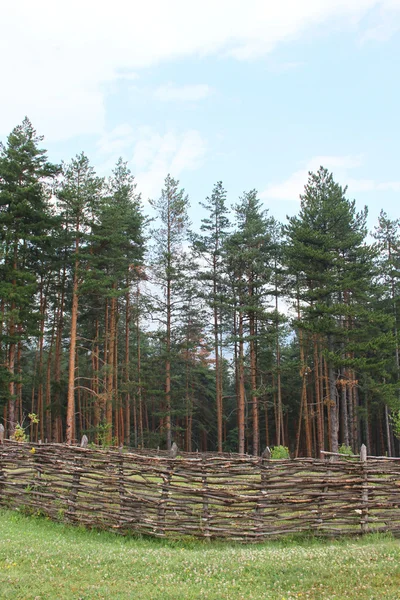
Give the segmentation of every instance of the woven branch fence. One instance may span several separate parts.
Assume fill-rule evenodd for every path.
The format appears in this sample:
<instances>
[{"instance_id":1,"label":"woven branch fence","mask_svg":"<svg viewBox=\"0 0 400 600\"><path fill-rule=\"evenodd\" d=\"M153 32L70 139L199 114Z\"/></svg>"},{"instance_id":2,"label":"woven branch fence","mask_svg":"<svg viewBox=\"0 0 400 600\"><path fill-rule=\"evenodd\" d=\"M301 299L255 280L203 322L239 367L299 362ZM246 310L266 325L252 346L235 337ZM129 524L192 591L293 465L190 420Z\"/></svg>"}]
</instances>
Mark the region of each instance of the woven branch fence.
<instances>
[{"instance_id":1,"label":"woven branch fence","mask_svg":"<svg viewBox=\"0 0 400 600\"><path fill-rule=\"evenodd\" d=\"M334 536L383 531L400 532L400 459L375 458L366 456L347 458L331 457L323 459L270 460L264 457L184 454L174 458L154 453L103 450L53 444L18 443L5 440L0 446L0 506L46 515L53 519L125 533L178 537L187 535L203 538L224 538L241 541L259 541L286 534L313 532L319 535Z\"/></svg>"}]
</instances>

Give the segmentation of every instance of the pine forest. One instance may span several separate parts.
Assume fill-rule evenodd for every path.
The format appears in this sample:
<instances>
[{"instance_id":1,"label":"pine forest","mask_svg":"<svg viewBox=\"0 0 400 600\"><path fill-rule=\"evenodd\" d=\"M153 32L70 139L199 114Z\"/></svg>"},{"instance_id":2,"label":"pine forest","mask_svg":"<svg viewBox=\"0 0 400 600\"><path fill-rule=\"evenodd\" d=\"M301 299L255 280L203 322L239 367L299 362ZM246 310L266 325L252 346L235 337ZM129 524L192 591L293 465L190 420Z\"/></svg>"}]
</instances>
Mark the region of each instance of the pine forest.
<instances>
[{"instance_id":1,"label":"pine forest","mask_svg":"<svg viewBox=\"0 0 400 600\"><path fill-rule=\"evenodd\" d=\"M305 181L298 214L280 224L265 207L254 188L230 199L222 182L210 183L209 196L202 201L202 220L194 227L189 218L189 198L179 181L168 174L157 199L141 199L133 175L121 157L108 178L99 177L84 152L61 164L53 164L31 122L26 118L0 146L0 422L4 423L6 437L29 436L29 440L74 444L85 434L91 443L106 446L170 449L174 441L183 452L234 452L260 455L266 446L287 447L292 456L319 457L321 450L358 453L362 443L372 455L399 456L399 419L400 221L382 212L371 231L367 225L367 207L358 211L354 200L348 197L345 182L339 182L322 166Z\"/></svg>"}]
</instances>

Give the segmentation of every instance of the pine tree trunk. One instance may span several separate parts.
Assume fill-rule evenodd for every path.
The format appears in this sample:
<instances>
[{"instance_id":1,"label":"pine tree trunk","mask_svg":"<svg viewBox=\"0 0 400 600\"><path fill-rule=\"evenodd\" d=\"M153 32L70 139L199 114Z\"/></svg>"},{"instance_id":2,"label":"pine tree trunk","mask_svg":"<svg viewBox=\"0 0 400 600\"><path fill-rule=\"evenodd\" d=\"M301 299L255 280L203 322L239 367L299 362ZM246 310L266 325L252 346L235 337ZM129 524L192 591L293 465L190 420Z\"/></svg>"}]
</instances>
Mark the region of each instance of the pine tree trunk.
<instances>
[{"instance_id":1,"label":"pine tree trunk","mask_svg":"<svg viewBox=\"0 0 400 600\"><path fill-rule=\"evenodd\" d=\"M135 443L139 438L140 447L144 448L144 426L143 403L142 376L141 344L140 319L140 285L138 281L137 286L137 309L136 328L137 350L137 396L138 406L136 406L136 397L134 400L134 416L135 438Z\"/></svg>"},{"instance_id":2,"label":"pine tree trunk","mask_svg":"<svg viewBox=\"0 0 400 600\"><path fill-rule=\"evenodd\" d=\"M318 344L317 337L315 333L313 336L313 345L314 367L315 389L316 408L317 418L317 451L316 455L319 459L321 455L320 453L324 448L324 430L323 407L320 391L319 359Z\"/></svg>"},{"instance_id":3,"label":"pine tree trunk","mask_svg":"<svg viewBox=\"0 0 400 600\"><path fill-rule=\"evenodd\" d=\"M337 395L336 380L333 366L330 362L328 365L329 393L329 410L331 450L333 452L338 452L339 446L338 442L338 438L337 399ZM332 336L328 336L328 343L329 351L332 352L333 350L333 343L331 337Z\"/></svg>"},{"instance_id":4,"label":"pine tree trunk","mask_svg":"<svg viewBox=\"0 0 400 600\"><path fill-rule=\"evenodd\" d=\"M53 432L52 436L55 443L62 443L62 431L61 410L60 393L61 371L62 339L64 327L64 309L65 295L66 273L65 261L61 278L61 289L58 295L57 318L57 325L55 349L54 368L54 386L53 399L55 416L53 420Z\"/></svg>"},{"instance_id":5,"label":"pine tree trunk","mask_svg":"<svg viewBox=\"0 0 400 600\"><path fill-rule=\"evenodd\" d=\"M165 419L166 440L167 446L167 450L170 450L172 445L171 418L171 281L168 277L167 286L167 320L166 343L166 353L165 376L165 412L166 410Z\"/></svg>"},{"instance_id":6,"label":"pine tree trunk","mask_svg":"<svg viewBox=\"0 0 400 600\"><path fill-rule=\"evenodd\" d=\"M217 274L216 257L214 254L213 261L213 287L214 305L213 309L214 317L214 342L215 364L216 401L217 417L217 444L218 452L222 452L223 447L222 443L223 413L221 380L219 356L219 340L218 335L219 331L218 314L218 309L216 301L217 295L217 279L216 281Z\"/></svg>"},{"instance_id":7,"label":"pine tree trunk","mask_svg":"<svg viewBox=\"0 0 400 600\"><path fill-rule=\"evenodd\" d=\"M311 432L310 428L308 404L307 397L307 386L308 368L305 362L304 342L303 335L303 330L299 328L300 361L301 363L302 389L301 406L304 420L304 424L306 440L306 454L308 457L312 456L312 447ZM298 321L300 321L300 306L298 300ZM300 427L300 421L299 423L299 429Z\"/></svg>"},{"instance_id":8,"label":"pine tree trunk","mask_svg":"<svg viewBox=\"0 0 400 600\"><path fill-rule=\"evenodd\" d=\"M95 325L95 336L93 344L92 359L92 368L93 386L94 398L93 425L95 433L95 443L98 444L98 429L100 422L100 411L101 409L99 399L99 322L96 318Z\"/></svg>"},{"instance_id":9,"label":"pine tree trunk","mask_svg":"<svg viewBox=\"0 0 400 600\"><path fill-rule=\"evenodd\" d=\"M9 395L8 406L8 437L11 437L14 433L16 424L15 405L15 368L16 346L14 339L16 330L14 318L10 317L9 331L10 341L8 353L8 373L9 378L8 391ZM15 303L12 303L10 311L15 312Z\"/></svg>"},{"instance_id":10,"label":"pine tree trunk","mask_svg":"<svg viewBox=\"0 0 400 600\"><path fill-rule=\"evenodd\" d=\"M352 379L353 383L351 393L353 401L353 432L354 450L357 454L359 450L359 412L358 407L359 403L358 394L358 387L355 381L355 373L356 372L352 371Z\"/></svg>"},{"instance_id":11,"label":"pine tree trunk","mask_svg":"<svg viewBox=\"0 0 400 600\"><path fill-rule=\"evenodd\" d=\"M125 330L125 384L126 388L125 401L125 445L129 447L130 445L130 438L131 434L130 425L131 416L130 411L131 407L130 386L130 345L129 341L130 335L130 295L128 290L126 295ZM129 288L129 279L126 284Z\"/></svg>"},{"instance_id":12,"label":"pine tree trunk","mask_svg":"<svg viewBox=\"0 0 400 600\"><path fill-rule=\"evenodd\" d=\"M108 363L107 361L108 369L107 377L106 400L106 422L107 430L106 439L108 444L111 444L113 436L113 405L114 383L114 365L115 347L116 325L116 297L111 297L110 316L109 334L108 349ZM112 289L115 290L115 284L113 284Z\"/></svg>"},{"instance_id":13,"label":"pine tree trunk","mask_svg":"<svg viewBox=\"0 0 400 600\"><path fill-rule=\"evenodd\" d=\"M15 301L11 301L11 314L9 324L9 338L8 363L7 367L9 380L8 389L9 396L8 403L8 436L10 437L14 434L16 425L15 404L15 370L16 348L15 338L16 330L16 325L14 316L16 309L16 305ZM13 267L15 273L17 269L18 259L18 239L16 239L14 243L13 260ZM12 285L15 290L17 283L16 279L13 279Z\"/></svg>"},{"instance_id":14,"label":"pine tree trunk","mask_svg":"<svg viewBox=\"0 0 400 600\"><path fill-rule=\"evenodd\" d=\"M52 424L51 401L51 367L52 363L54 342L56 325L56 317L53 317L53 323L51 333L50 345L48 351L46 370L46 392L45 401L46 407L45 416L46 414L45 432L46 440L50 442L52 441Z\"/></svg>"},{"instance_id":15,"label":"pine tree trunk","mask_svg":"<svg viewBox=\"0 0 400 600\"><path fill-rule=\"evenodd\" d=\"M283 424L283 412L282 401L281 378L281 355L280 348L279 331L278 308L279 310L278 301L278 294L277 283L275 286L275 300L276 322L276 360L277 382L277 401L278 421L279 437L279 441L278 445L285 445L285 440ZM281 433L281 427L282 429L282 436ZM275 268L276 270L276 263Z\"/></svg>"},{"instance_id":16,"label":"pine tree trunk","mask_svg":"<svg viewBox=\"0 0 400 600\"><path fill-rule=\"evenodd\" d=\"M245 397L244 374L244 351L243 328L243 314L241 310L239 310L239 326L238 330L239 342L238 371L238 384L239 386L238 393L238 450L239 454L245 454Z\"/></svg>"},{"instance_id":17,"label":"pine tree trunk","mask_svg":"<svg viewBox=\"0 0 400 600\"><path fill-rule=\"evenodd\" d=\"M341 404L341 421L342 437L342 441L345 446L349 446L349 431L348 422L347 399L347 373L343 368L342 373L341 388L340 392Z\"/></svg>"},{"instance_id":18,"label":"pine tree trunk","mask_svg":"<svg viewBox=\"0 0 400 600\"><path fill-rule=\"evenodd\" d=\"M386 430L387 450L387 455L392 458L392 449L391 438L390 429L389 410L387 405L386 403L384 408L385 414L385 422Z\"/></svg>"},{"instance_id":19,"label":"pine tree trunk","mask_svg":"<svg viewBox=\"0 0 400 600\"><path fill-rule=\"evenodd\" d=\"M76 237L75 244L75 259L73 285L73 291L71 317L71 327L70 338L69 361L68 384L66 428L66 444L72 444L75 434L75 365L76 355L77 333L77 325L79 301L78 289L79 249L79 237ZM78 224L77 230L80 229Z\"/></svg>"},{"instance_id":20,"label":"pine tree trunk","mask_svg":"<svg viewBox=\"0 0 400 600\"><path fill-rule=\"evenodd\" d=\"M20 338L17 345L17 373L16 396L16 417L21 424L23 420L22 392L22 343ZM21 338L22 331L22 327L20 324L18 327L18 334Z\"/></svg>"},{"instance_id":21,"label":"pine tree trunk","mask_svg":"<svg viewBox=\"0 0 400 600\"><path fill-rule=\"evenodd\" d=\"M259 416L258 397L256 393L257 385L256 355L255 348L255 337L254 314L250 314L250 360L251 382L252 421L253 427L253 455L258 456L260 448L259 447L260 443L259 441L260 437L259 424Z\"/></svg>"}]
</instances>

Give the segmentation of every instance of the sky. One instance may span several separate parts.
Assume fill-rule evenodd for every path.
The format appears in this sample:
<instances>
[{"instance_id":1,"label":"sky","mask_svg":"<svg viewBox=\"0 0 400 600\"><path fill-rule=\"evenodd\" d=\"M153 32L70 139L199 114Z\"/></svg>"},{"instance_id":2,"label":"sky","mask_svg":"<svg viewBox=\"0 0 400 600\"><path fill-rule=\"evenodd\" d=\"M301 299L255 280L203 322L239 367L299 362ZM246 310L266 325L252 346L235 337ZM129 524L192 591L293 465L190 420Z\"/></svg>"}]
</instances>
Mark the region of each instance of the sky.
<instances>
[{"instance_id":1,"label":"sky","mask_svg":"<svg viewBox=\"0 0 400 600\"><path fill-rule=\"evenodd\" d=\"M369 206L369 225L372 230L382 207L391 218L397 218L400 193L400 0L200 0L93 1L15 0L2 6L0 25L1 86L0 101L0 138L4 141L9 132L27 115L43 139L52 161L68 160L84 150L100 175L109 175L119 156L127 160L144 200L158 197L167 172L180 181L190 197L192 219L196 227L202 215L199 205L221 179L228 194L228 204L235 204L242 193L255 188L270 214L282 221L297 212L308 172L322 165L333 172L335 180L348 187L347 197L356 200L358 207Z\"/></svg>"}]
</instances>

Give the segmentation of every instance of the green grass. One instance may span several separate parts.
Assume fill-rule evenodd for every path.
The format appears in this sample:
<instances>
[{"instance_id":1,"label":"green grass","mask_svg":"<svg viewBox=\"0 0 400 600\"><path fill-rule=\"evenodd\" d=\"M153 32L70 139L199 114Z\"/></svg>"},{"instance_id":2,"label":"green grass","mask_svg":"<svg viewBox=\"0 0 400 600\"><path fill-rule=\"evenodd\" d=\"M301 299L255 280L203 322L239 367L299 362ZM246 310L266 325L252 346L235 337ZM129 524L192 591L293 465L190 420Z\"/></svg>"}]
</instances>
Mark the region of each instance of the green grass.
<instances>
[{"instance_id":1,"label":"green grass","mask_svg":"<svg viewBox=\"0 0 400 600\"><path fill-rule=\"evenodd\" d=\"M313 538L281 541L249 546L225 543L209 543L190 540L174 541L127 538L96 531L89 531L51 522L43 518L26 517L16 512L2 510L0 514L0 598L17 600L28 599L44 600L93 599L183 600L198 599L262 599L287 600L295 598L330 599L400 599L400 542L387 536L367 536L358 540L323 541Z\"/></svg>"}]
</instances>

